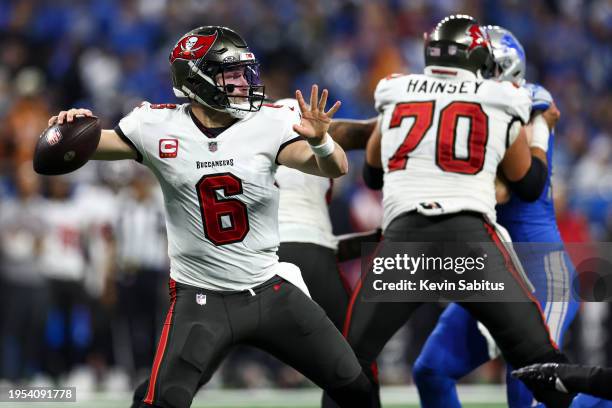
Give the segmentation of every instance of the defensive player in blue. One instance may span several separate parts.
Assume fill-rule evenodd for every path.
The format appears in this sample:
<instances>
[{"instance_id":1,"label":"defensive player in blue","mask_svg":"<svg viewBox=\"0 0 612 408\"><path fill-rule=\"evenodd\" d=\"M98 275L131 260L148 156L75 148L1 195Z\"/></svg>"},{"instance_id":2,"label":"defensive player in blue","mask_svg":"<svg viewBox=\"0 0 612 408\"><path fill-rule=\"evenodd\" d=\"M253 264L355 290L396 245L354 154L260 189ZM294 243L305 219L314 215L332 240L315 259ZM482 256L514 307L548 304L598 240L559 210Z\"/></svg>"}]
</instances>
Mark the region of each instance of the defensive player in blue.
<instances>
[{"instance_id":1,"label":"defensive player in blue","mask_svg":"<svg viewBox=\"0 0 612 408\"><path fill-rule=\"evenodd\" d=\"M571 298L571 285L574 281L575 271L566 253L557 227L552 197L551 183L553 142L554 138L553 128L559 114L548 91L538 85L524 84L526 62L524 49L515 37L509 31L497 26L489 26L488 30L495 60L498 65L499 79L513 82L518 86L525 86L532 94L532 136L537 147L547 152L548 172L546 186L539 197L533 197L533 202L526 202L513 195L509 201L497 208L498 222L508 230L514 243L520 243L515 248L527 274L535 288L535 293L550 329L551 337L558 345L562 344L564 333L577 312L578 302ZM443 313L415 363L413 373L423 408L446 408L461 407L456 390L456 381L487 361L498 356L496 347L485 328L472 318L468 312L457 304L451 304ZM508 404L512 408L525 408L533 406L534 398L523 383L507 375Z\"/></svg>"}]
</instances>

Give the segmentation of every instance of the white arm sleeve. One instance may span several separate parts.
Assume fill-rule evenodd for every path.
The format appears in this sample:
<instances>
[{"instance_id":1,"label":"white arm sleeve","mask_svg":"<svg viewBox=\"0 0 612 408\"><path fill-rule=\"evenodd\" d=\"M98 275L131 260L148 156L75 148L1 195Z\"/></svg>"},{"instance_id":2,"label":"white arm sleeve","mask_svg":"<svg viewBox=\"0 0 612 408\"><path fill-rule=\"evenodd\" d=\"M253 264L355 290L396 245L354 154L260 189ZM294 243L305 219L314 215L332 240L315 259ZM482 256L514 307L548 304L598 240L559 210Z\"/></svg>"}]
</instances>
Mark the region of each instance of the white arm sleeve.
<instances>
[{"instance_id":1,"label":"white arm sleeve","mask_svg":"<svg viewBox=\"0 0 612 408\"><path fill-rule=\"evenodd\" d=\"M550 135L550 131L546 122L542 115L536 115L532 122L532 139L530 143L530 147L536 147L541 149L546 153L548 149Z\"/></svg>"}]
</instances>

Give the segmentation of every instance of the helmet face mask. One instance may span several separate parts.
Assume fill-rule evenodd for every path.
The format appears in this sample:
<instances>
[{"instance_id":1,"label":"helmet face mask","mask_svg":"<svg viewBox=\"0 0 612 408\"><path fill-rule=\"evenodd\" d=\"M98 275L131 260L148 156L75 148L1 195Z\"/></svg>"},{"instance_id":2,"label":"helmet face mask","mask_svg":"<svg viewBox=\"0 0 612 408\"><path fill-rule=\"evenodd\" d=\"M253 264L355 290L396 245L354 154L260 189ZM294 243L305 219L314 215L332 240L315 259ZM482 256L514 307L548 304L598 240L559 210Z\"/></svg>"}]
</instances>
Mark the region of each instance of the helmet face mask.
<instances>
[{"instance_id":1,"label":"helmet face mask","mask_svg":"<svg viewBox=\"0 0 612 408\"><path fill-rule=\"evenodd\" d=\"M184 97L218 111L227 113L236 118L245 117L248 113L259 111L263 102L265 89L260 79L258 62L242 38L235 32L225 27L207 26L197 28L184 35L176 44L170 55L173 86L175 93L178 97Z\"/></svg>"},{"instance_id":2,"label":"helmet face mask","mask_svg":"<svg viewBox=\"0 0 612 408\"><path fill-rule=\"evenodd\" d=\"M264 86L261 81L260 77L259 64L255 62L226 65L220 67L213 78L219 93L225 95L225 99L222 99L221 104L227 108L235 111L252 112L259 111L264 99Z\"/></svg>"},{"instance_id":3,"label":"helmet face mask","mask_svg":"<svg viewBox=\"0 0 612 408\"><path fill-rule=\"evenodd\" d=\"M526 58L524 49L520 43L510 31L498 26L487 26L485 28L490 38L494 59L498 69L496 77L501 80L513 82L518 85L523 85L525 82L526 62Z\"/></svg>"},{"instance_id":4,"label":"helmet face mask","mask_svg":"<svg viewBox=\"0 0 612 408\"><path fill-rule=\"evenodd\" d=\"M488 35L483 31L474 18L466 15L453 15L442 20L426 38L425 47L425 66L434 65L461 68L472 72L485 78L493 76L495 69L495 65L489 44Z\"/></svg>"}]
</instances>

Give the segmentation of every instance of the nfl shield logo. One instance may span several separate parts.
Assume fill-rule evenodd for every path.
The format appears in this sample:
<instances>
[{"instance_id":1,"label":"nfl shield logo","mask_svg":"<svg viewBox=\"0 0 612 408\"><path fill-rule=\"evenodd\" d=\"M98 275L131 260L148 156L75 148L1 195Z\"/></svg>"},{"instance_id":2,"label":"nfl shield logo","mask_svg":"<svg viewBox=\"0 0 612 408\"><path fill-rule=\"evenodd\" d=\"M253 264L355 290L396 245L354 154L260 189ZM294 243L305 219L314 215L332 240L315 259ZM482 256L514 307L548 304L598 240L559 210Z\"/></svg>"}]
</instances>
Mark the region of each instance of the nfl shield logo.
<instances>
[{"instance_id":1,"label":"nfl shield logo","mask_svg":"<svg viewBox=\"0 0 612 408\"><path fill-rule=\"evenodd\" d=\"M204 294L199 293L197 294L196 295L196 303L199 305L205 305L206 303L206 295Z\"/></svg>"},{"instance_id":2,"label":"nfl shield logo","mask_svg":"<svg viewBox=\"0 0 612 408\"><path fill-rule=\"evenodd\" d=\"M218 147L217 142L215 141L213 142L209 142L208 145L209 151L214 153L215 152L217 151Z\"/></svg>"},{"instance_id":3,"label":"nfl shield logo","mask_svg":"<svg viewBox=\"0 0 612 408\"><path fill-rule=\"evenodd\" d=\"M46 139L49 145L52 146L60 142L62 138L62 135L58 128L52 128L46 135Z\"/></svg>"}]
</instances>

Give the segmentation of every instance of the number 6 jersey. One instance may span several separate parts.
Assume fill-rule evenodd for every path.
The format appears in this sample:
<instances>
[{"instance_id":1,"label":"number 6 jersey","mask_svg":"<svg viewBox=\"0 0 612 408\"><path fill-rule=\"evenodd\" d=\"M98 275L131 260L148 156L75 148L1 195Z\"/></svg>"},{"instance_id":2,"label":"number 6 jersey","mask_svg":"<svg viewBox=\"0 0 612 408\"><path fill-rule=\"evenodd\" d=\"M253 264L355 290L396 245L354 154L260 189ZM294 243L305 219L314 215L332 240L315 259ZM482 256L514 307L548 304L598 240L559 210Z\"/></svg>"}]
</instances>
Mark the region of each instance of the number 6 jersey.
<instances>
[{"instance_id":1,"label":"number 6 jersey","mask_svg":"<svg viewBox=\"0 0 612 408\"><path fill-rule=\"evenodd\" d=\"M425 75L392 76L379 82L375 94L376 109L380 112L382 138L381 145L381 157L385 173L384 178L383 202L384 208L383 229L401 213L415 210L426 215L437 215L468 210L484 213L495 221L495 193L494 184L497 168L507 149L514 141L522 124L528 121L531 101L525 89L513 87L512 83L478 79L469 71L453 67L426 67Z\"/></svg>"},{"instance_id":2,"label":"number 6 jersey","mask_svg":"<svg viewBox=\"0 0 612 408\"><path fill-rule=\"evenodd\" d=\"M260 284L275 275L278 264L276 253L279 242L278 229L278 189L273 185L277 154L285 145L301 139L292 129L292 125L300 121L299 113L282 106L263 106L260 111L238 121L215 137L206 136L211 133L201 125L191 111L190 105L153 105L145 102L120 121L115 131L137 151L139 160L153 171L160 183L164 197L169 256L171 261L171 277L178 282L214 290L244 290Z\"/></svg>"}]
</instances>

